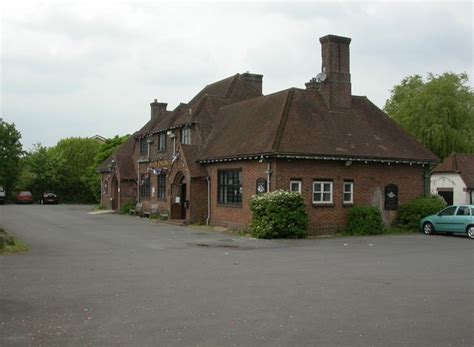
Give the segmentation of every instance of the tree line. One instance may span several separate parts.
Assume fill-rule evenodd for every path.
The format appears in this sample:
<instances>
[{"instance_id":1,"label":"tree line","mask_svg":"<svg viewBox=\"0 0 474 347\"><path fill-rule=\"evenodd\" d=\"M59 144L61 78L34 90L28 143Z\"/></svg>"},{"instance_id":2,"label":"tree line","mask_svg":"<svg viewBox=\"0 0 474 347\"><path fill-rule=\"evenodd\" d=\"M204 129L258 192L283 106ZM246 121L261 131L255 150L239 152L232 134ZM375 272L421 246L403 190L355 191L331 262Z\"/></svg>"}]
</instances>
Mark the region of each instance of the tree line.
<instances>
[{"instance_id":1,"label":"tree line","mask_svg":"<svg viewBox=\"0 0 474 347\"><path fill-rule=\"evenodd\" d=\"M38 200L43 192L52 191L58 194L63 202L93 203L100 200L100 177L95 169L126 140L128 136L116 136L101 145L91 138L69 138L61 140L53 147L45 147L39 144L27 152L22 150L21 135L13 123L7 123L0 118L0 186L4 187L10 200L18 190L30 190ZM448 72L440 75L428 74L426 79L419 75L408 76L392 89L390 96L384 107L384 111L405 130L426 146L442 160L453 152L464 153L474 153L474 95L466 73L459 74Z\"/></svg>"},{"instance_id":2,"label":"tree line","mask_svg":"<svg viewBox=\"0 0 474 347\"><path fill-rule=\"evenodd\" d=\"M37 144L29 151L23 151L21 143L21 135L14 125L3 121L0 124L0 158L2 158L2 164L0 168L0 185L3 185L7 193L7 199L13 202L15 194L19 191L31 191L35 200L39 200L44 192L53 192L57 194L62 202L75 203L97 203L100 199L100 176L96 171L98 166L110 155L114 152L117 147L127 140L128 135L115 137L107 140L102 144L91 138L68 138L60 140L55 146L48 147Z\"/></svg>"}]
</instances>

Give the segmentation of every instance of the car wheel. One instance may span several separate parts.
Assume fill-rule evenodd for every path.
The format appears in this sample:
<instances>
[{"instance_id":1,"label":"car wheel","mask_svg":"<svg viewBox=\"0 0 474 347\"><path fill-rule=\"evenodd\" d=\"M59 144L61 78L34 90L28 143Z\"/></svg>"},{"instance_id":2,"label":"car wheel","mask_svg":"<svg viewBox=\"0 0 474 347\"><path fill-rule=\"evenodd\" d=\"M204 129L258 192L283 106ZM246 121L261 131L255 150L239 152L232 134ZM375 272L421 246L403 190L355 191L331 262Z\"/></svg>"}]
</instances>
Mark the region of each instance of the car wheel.
<instances>
[{"instance_id":1,"label":"car wheel","mask_svg":"<svg viewBox=\"0 0 474 347\"><path fill-rule=\"evenodd\" d=\"M472 225L470 226L468 226L467 231L467 236L472 239L474 239L474 226Z\"/></svg>"},{"instance_id":2,"label":"car wheel","mask_svg":"<svg viewBox=\"0 0 474 347\"><path fill-rule=\"evenodd\" d=\"M426 235L430 235L434 232L434 228L432 223L428 222L426 222L423 226L423 233Z\"/></svg>"}]
</instances>

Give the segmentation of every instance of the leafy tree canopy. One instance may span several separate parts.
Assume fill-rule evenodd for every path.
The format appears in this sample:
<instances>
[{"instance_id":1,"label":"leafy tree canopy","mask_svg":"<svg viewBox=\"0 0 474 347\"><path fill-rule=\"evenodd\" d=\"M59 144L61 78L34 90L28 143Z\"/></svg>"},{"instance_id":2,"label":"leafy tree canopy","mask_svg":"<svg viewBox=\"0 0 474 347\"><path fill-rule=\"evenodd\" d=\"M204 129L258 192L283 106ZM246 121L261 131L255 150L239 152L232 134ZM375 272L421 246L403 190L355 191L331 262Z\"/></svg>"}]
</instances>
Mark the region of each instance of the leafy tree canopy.
<instances>
[{"instance_id":1,"label":"leafy tree canopy","mask_svg":"<svg viewBox=\"0 0 474 347\"><path fill-rule=\"evenodd\" d=\"M10 195L18 179L19 174L21 170L20 158L23 153L21 141L21 136L20 132L16 128L14 123L7 123L0 118L0 185L2 185L7 192L7 196Z\"/></svg>"},{"instance_id":2,"label":"leafy tree canopy","mask_svg":"<svg viewBox=\"0 0 474 347\"><path fill-rule=\"evenodd\" d=\"M130 135L119 136L117 135L111 139L107 139L104 144L102 144L99 150L99 151L94 159L94 161L97 166L99 165L115 152L118 147L128 140L128 139Z\"/></svg>"},{"instance_id":3,"label":"leafy tree canopy","mask_svg":"<svg viewBox=\"0 0 474 347\"><path fill-rule=\"evenodd\" d=\"M391 90L391 95L385 104L384 111L404 129L421 142L433 152L443 159L453 152L468 153L474 153L474 94L468 83L468 77L466 73L457 74L449 72L441 75L428 74L426 80L417 75L407 77L398 85Z\"/></svg>"},{"instance_id":4,"label":"leafy tree canopy","mask_svg":"<svg viewBox=\"0 0 474 347\"><path fill-rule=\"evenodd\" d=\"M45 147L40 144L36 144L31 151L27 153L23 160L23 170L20 177L19 186L21 190L28 190L32 192L34 197L39 199L44 192L52 191L60 194L65 177L65 159L60 152L57 151L52 148Z\"/></svg>"}]
</instances>

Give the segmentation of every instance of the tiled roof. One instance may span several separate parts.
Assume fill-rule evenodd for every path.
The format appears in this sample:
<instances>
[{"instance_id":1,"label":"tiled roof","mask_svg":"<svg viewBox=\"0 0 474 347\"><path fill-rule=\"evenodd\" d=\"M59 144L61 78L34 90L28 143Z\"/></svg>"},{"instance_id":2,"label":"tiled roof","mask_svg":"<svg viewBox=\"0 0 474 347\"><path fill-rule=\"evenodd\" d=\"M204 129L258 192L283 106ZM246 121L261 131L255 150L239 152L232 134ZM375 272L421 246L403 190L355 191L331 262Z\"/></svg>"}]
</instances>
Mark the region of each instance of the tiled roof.
<instances>
[{"instance_id":1,"label":"tiled roof","mask_svg":"<svg viewBox=\"0 0 474 347\"><path fill-rule=\"evenodd\" d=\"M191 177L206 177L207 175L206 171L202 165L197 162L197 160L199 149L197 146L195 146L180 144L183 156L186 163L188 167Z\"/></svg>"},{"instance_id":2,"label":"tiled roof","mask_svg":"<svg viewBox=\"0 0 474 347\"><path fill-rule=\"evenodd\" d=\"M224 107L219 111L211 136L199 159L204 160L250 155L271 154L283 154L387 159L435 162L439 158L404 131L382 111L364 97L352 96L352 109L347 112L335 112L328 109L320 94L316 91L292 88L280 92L247 100Z\"/></svg>"},{"instance_id":3,"label":"tiled roof","mask_svg":"<svg viewBox=\"0 0 474 347\"><path fill-rule=\"evenodd\" d=\"M133 158L133 154L135 143L135 136L130 136L127 141L117 148L115 152L110 156L98 167L97 171L110 171L112 164L112 160L114 160L120 173L120 179L136 179L136 172L134 163Z\"/></svg>"},{"instance_id":4,"label":"tiled roof","mask_svg":"<svg viewBox=\"0 0 474 347\"><path fill-rule=\"evenodd\" d=\"M461 154L453 153L446 158L439 164L433 169L433 173L437 173L450 172L459 173L465 183L467 188L474 189L474 154Z\"/></svg>"}]
</instances>

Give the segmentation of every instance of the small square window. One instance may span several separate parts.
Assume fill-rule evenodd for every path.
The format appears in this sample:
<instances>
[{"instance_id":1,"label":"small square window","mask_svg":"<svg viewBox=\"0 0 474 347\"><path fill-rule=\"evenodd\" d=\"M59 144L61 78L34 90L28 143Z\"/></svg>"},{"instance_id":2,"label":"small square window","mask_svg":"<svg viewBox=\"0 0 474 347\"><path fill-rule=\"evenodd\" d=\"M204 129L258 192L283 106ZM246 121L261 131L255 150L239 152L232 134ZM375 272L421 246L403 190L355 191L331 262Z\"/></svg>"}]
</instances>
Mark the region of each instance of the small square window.
<instances>
[{"instance_id":1,"label":"small square window","mask_svg":"<svg viewBox=\"0 0 474 347\"><path fill-rule=\"evenodd\" d=\"M290 181L290 192L294 192L301 193L302 189L302 182L300 181Z\"/></svg>"},{"instance_id":2,"label":"small square window","mask_svg":"<svg viewBox=\"0 0 474 347\"><path fill-rule=\"evenodd\" d=\"M352 204L353 202L353 182L344 182L343 189L343 203L346 204Z\"/></svg>"}]
</instances>

